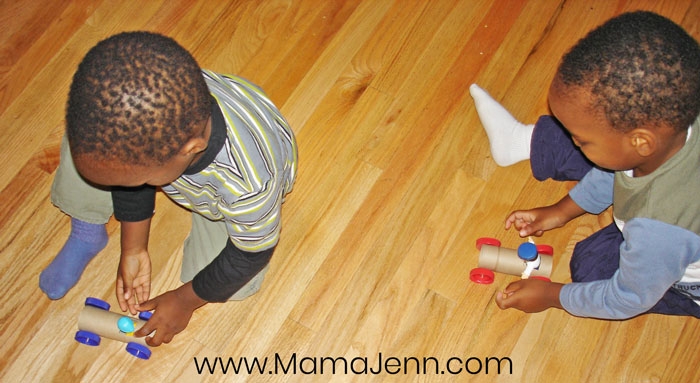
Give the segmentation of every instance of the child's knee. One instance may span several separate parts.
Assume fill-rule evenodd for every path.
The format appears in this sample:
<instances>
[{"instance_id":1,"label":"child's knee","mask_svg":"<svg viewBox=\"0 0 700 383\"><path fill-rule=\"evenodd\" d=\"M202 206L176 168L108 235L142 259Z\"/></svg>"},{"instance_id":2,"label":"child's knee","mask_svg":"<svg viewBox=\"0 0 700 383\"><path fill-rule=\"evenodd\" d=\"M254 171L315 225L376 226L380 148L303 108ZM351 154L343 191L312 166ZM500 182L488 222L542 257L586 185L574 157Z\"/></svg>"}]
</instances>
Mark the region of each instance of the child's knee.
<instances>
[{"instance_id":1,"label":"child's knee","mask_svg":"<svg viewBox=\"0 0 700 383\"><path fill-rule=\"evenodd\" d=\"M571 276L573 282L586 282L611 278L619 268L619 246L623 239L619 231L613 224L595 233L584 240L576 244L571 258L570 265Z\"/></svg>"}]
</instances>

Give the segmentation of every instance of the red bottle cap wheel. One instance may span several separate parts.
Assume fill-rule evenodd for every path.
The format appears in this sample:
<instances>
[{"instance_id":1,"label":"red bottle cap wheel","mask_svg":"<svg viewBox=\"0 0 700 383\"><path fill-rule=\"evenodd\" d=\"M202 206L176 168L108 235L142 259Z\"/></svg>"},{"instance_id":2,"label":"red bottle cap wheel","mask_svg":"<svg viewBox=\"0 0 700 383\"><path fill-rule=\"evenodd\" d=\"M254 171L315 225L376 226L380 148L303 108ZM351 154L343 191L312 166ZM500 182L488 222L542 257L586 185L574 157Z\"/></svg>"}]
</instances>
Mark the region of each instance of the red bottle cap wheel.
<instances>
[{"instance_id":1,"label":"red bottle cap wheel","mask_svg":"<svg viewBox=\"0 0 700 383\"><path fill-rule=\"evenodd\" d=\"M481 251L481 245L484 244L501 247L501 243L498 239L486 237L483 237L476 240L476 248Z\"/></svg>"},{"instance_id":2,"label":"red bottle cap wheel","mask_svg":"<svg viewBox=\"0 0 700 383\"><path fill-rule=\"evenodd\" d=\"M552 282L551 281L549 278L541 276L531 276L530 279L536 279L543 280L548 282Z\"/></svg>"},{"instance_id":3,"label":"red bottle cap wheel","mask_svg":"<svg viewBox=\"0 0 700 383\"><path fill-rule=\"evenodd\" d=\"M493 283L494 279L494 275L493 271L483 268L475 268L470 271L470 281L481 284L489 284Z\"/></svg>"},{"instance_id":4,"label":"red bottle cap wheel","mask_svg":"<svg viewBox=\"0 0 700 383\"><path fill-rule=\"evenodd\" d=\"M538 254L553 255L553 250L552 246L546 245L538 245L536 246Z\"/></svg>"}]
</instances>

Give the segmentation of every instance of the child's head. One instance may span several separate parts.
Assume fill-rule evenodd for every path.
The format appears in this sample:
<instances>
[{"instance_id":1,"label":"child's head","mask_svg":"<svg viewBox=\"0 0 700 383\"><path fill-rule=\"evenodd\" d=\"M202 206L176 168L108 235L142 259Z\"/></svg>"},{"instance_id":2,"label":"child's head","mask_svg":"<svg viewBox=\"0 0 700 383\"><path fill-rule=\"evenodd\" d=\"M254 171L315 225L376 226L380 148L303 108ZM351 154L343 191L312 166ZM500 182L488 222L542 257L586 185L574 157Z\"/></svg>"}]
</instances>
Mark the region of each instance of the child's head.
<instances>
[{"instance_id":1,"label":"child's head","mask_svg":"<svg viewBox=\"0 0 700 383\"><path fill-rule=\"evenodd\" d=\"M575 45L563 58L550 90L550 105L553 112L565 126L585 154L598 165L613 170L626 170L640 167L655 168L673 155L683 144L687 130L700 112L700 48L697 42L675 23L661 16L648 12L632 12L615 17L592 31Z\"/></svg>"},{"instance_id":2,"label":"child's head","mask_svg":"<svg viewBox=\"0 0 700 383\"><path fill-rule=\"evenodd\" d=\"M180 176L196 155L205 149L211 103L211 97L198 65L192 56L174 40L161 35L145 32L129 32L116 35L100 42L87 53L74 76L70 90L66 115L67 133L72 155L77 169L87 179L100 184L133 186L145 183L165 184Z\"/></svg>"}]
</instances>

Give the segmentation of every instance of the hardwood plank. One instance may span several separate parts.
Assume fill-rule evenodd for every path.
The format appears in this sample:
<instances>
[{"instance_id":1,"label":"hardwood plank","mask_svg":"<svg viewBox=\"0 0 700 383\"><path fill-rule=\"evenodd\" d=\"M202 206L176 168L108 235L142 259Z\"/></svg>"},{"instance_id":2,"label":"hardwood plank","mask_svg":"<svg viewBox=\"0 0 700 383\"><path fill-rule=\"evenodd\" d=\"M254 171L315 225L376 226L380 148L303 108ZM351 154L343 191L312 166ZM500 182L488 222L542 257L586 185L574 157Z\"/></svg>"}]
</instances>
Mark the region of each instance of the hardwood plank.
<instances>
[{"instance_id":1,"label":"hardwood plank","mask_svg":"<svg viewBox=\"0 0 700 383\"><path fill-rule=\"evenodd\" d=\"M0 23L4 28L4 35L8 39L0 41L0 114L2 114L6 109L25 88L26 84L39 73L64 44L83 24L101 2L97 1L53 1L51 2L7 2L7 6L0 7L0 12L3 16ZM17 16L17 12L21 12L21 16ZM32 15L27 15L30 10Z\"/></svg>"},{"instance_id":2,"label":"hardwood plank","mask_svg":"<svg viewBox=\"0 0 700 383\"><path fill-rule=\"evenodd\" d=\"M352 342L351 351L346 357L361 355L367 355L373 363L379 352L400 351L407 355L420 355L415 353L406 352L396 344L401 344L401 337L414 332L417 324L412 322L418 318L424 324L423 315L407 315L407 312L420 311L425 299L436 294L428 289L428 284L444 256L457 235L456 231L435 230L439 226L458 227L467 219L467 213L472 207L473 200L460 198L465 195L479 194L485 183L479 180L467 177L462 173L457 173L443 198L439 202L428 219L424 228L404 257L384 292L362 326L356 333ZM439 299L449 301L446 297Z\"/></svg>"},{"instance_id":3,"label":"hardwood plank","mask_svg":"<svg viewBox=\"0 0 700 383\"><path fill-rule=\"evenodd\" d=\"M309 117L318 104L319 100L323 98L340 74L337 68L344 68L343 64L353 57L361 45L371 34L385 14L391 4L386 0L363 3L357 7L347 21L334 37L329 45L298 85L282 108L291 125L296 127L294 131L301 132Z\"/></svg>"},{"instance_id":4,"label":"hardwood plank","mask_svg":"<svg viewBox=\"0 0 700 383\"><path fill-rule=\"evenodd\" d=\"M258 83L284 111L284 106L292 93L298 86L300 82L330 44L335 35L353 13L359 4L360 0L343 1L335 0L319 2L295 2L292 6L293 11L283 15L285 19L278 23L281 27L276 29L265 41L256 54L241 70L241 75L247 78L258 78Z\"/></svg>"}]
</instances>

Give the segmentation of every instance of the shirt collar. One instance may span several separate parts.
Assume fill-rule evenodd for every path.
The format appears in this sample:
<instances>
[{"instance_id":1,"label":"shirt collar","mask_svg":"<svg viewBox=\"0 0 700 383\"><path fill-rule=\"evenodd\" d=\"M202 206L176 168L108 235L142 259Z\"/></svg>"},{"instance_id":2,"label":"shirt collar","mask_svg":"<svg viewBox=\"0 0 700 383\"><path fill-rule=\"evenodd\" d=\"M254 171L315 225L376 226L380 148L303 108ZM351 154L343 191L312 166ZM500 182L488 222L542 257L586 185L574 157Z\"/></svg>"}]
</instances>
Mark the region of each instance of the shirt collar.
<instances>
[{"instance_id":1,"label":"shirt collar","mask_svg":"<svg viewBox=\"0 0 700 383\"><path fill-rule=\"evenodd\" d=\"M226 124L218 103L215 98L211 97L211 123L210 136L207 148L204 153L197 162L190 165L184 172L185 175L192 175L200 172L206 168L210 164L211 164L224 145L226 138Z\"/></svg>"}]
</instances>

